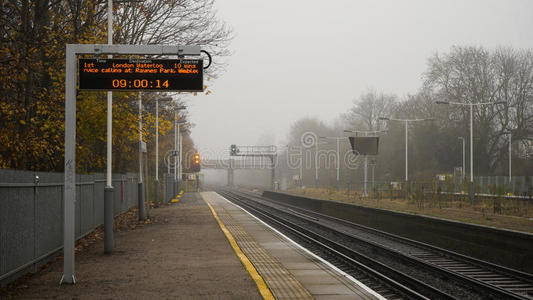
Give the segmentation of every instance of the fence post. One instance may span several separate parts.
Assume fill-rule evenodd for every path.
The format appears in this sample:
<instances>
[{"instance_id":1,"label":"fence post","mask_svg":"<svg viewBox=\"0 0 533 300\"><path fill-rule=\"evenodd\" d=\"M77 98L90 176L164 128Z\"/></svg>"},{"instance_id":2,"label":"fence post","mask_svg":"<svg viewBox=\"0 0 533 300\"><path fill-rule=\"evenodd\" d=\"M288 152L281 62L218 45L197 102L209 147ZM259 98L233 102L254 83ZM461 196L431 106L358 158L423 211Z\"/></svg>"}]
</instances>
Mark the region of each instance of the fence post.
<instances>
[{"instance_id":1,"label":"fence post","mask_svg":"<svg viewBox=\"0 0 533 300\"><path fill-rule=\"evenodd\" d=\"M33 199L33 259L36 259L38 255L37 244L37 223L36 225L37 219L37 188L40 181L40 179L38 175L34 175ZM33 266L33 272L35 273L37 270L36 263L34 263Z\"/></svg>"}]
</instances>

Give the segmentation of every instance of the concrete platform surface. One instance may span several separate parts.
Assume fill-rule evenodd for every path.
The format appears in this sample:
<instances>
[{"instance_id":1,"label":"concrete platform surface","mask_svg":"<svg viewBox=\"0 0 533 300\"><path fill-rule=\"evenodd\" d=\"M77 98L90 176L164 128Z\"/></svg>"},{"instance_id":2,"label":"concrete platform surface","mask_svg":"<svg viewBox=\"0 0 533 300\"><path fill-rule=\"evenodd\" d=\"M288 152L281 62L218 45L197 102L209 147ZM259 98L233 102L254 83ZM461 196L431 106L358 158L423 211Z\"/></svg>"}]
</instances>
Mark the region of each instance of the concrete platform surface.
<instances>
[{"instance_id":1,"label":"concrete platform surface","mask_svg":"<svg viewBox=\"0 0 533 300\"><path fill-rule=\"evenodd\" d=\"M103 255L103 241L98 241L76 254L76 269L77 285L58 285L62 272L62 260L58 260L42 271L18 283L14 290L0 298L13 299L262 299L254 282L231 247L207 205L198 193L186 193L178 203L150 210L155 223L138 225L133 229L127 229L115 233L115 247L112 255Z\"/></svg>"},{"instance_id":2,"label":"concrete platform surface","mask_svg":"<svg viewBox=\"0 0 533 300\"><path fill-rule=\"evenodd\" d=\"M276 299L303 299L307 298L322 299L377 299L381 297L362 284L353 280L339 270L328 264L313 254L304 250L293 242L218 194L214 192L203 192L202 196L214 209L234 237L242 251L254 265L266 283Z\"/></svg>"}]
</instances>

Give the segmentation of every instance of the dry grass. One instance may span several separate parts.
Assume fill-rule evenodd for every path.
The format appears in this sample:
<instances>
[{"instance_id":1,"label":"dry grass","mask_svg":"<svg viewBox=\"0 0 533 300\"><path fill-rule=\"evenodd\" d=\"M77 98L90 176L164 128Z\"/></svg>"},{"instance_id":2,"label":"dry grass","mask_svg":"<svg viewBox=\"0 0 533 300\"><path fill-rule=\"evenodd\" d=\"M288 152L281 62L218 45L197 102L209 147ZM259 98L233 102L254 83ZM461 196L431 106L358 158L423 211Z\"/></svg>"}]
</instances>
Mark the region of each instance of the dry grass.
<instances>
[{"instance_id":1,"label":"dry grass","mask_svg":"<svg viewBox=\"0 0 533 300\"><path fill-rule=\"evenodd\" d=\"M434 217L480 225L512 230L533 233L533 200L509 200L477 199L473 207L465 198L452 197L441 195L440 197L434 196L426 196L422 199L416 199L414 196L407 199L398 196L391 198L388 193L374 194L369 197L362 197L360 192L342 190L306 188L307 189L294 189L286 191L287 193L320 199L329 200L369 207Z\"/></svg>"}]
</instances>

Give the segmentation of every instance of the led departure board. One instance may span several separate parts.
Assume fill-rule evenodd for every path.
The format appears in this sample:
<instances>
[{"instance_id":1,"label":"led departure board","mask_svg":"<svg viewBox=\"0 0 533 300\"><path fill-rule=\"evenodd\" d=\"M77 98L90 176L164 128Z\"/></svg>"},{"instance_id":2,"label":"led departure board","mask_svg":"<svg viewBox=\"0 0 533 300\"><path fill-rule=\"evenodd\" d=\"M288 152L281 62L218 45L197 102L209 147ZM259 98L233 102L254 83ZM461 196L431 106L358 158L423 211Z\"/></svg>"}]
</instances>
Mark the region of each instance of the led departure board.
<instances>
[{"instance_id":1,"label":"led departure board","mask_svg":"<svg viewBox=\"0 0 533 300\"><path fill-rule=\"evenodd\" d=\"M379 143L379 137L349 137L349 140L354 154L369 155L378 155Z\"/></svg>"},{"instance_id":2,"label":"led departure board","mask_svg":"<svg viewBox=\"0 0 533 300\"><path fill-rule=\"evenodd\" d=\"M79 59L79 89L84 90L139 90L162 91L203 91L203 60L199 59L153 59L149 60L143 59Z\"/></svg>"}]
</instances>

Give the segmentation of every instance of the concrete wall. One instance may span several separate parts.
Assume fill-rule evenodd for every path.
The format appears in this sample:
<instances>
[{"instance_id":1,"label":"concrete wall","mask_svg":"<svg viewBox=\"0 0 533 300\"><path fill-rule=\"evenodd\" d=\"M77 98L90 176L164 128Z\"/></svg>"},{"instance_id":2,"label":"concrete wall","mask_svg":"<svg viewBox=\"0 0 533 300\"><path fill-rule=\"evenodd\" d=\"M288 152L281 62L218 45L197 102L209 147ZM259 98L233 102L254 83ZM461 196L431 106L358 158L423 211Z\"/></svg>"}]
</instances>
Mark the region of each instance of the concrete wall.
<instances>
[{"instance_id":1,"label":"concrete wall","mask_svg":"<svg viewBox=\"0 0 533 300\"><path fill-rule=\"evenodd\" d=\"M461 253L469 256L488 261L533 274L533 235L529 234L461 223L416 215L406 214L336 202L302 197L279 193L265 191L263 195L268 198L304 208L398 235Z\"/></svg>"}]
</instances>

